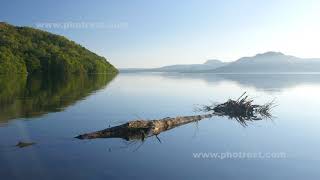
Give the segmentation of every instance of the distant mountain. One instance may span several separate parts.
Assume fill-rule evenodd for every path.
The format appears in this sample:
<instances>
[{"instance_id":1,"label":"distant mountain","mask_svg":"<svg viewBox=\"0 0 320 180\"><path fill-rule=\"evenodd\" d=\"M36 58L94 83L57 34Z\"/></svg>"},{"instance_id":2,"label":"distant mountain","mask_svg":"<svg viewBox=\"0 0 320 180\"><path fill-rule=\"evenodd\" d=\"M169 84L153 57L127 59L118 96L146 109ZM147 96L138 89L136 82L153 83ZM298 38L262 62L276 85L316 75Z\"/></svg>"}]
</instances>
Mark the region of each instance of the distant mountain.
<instances>
[{"instance_id":1,"label":"distant mountain","mask_svg":"<svg viewBox=\"0 0 320 180\"><path fill-rule=\"evenodd\" d=\"M320 72L320 59L305 59L292 56L289 56L279 52L267 52L262 54L258 54L252 57L245 57L231 63L225 66L217 68L213 70L206 71L206 72L223 73L281 73L290 73L313 72Z\"/></svg>"},{"instance_id":2,"label":"distant mountain","mask_svg":"<svg viewBox=\"0 0 320 180\"><path fill-rule=\"evenodd\" d=\"M303 73L320 72L320 58L300 58L292 56L286 55L280 52L272 52L265 52L267 53L258 54L252 57L244 57L237 60L233 62L228 63L217 60L209 60L203 64L175 65L160 67L161 68L145 69L140 68L132 69L120 69L121 72L169 72L192 73Z\"/></svg>"},{"instance_id":3,"label":"distant mountain","mask_svg":"<svg viewBox=\"0 0 320 180\"><path fill-rule=\"evenodd\" d=\"M175 65L165 66L158 68L145 69L141 68L134 68L120 69L120 72L183 72L187 73L192 72L196 72L212 70L226 65L227 63L217 60L207 60L205 63L201 64L189 64Z\"/></svg>"}]
</instances>

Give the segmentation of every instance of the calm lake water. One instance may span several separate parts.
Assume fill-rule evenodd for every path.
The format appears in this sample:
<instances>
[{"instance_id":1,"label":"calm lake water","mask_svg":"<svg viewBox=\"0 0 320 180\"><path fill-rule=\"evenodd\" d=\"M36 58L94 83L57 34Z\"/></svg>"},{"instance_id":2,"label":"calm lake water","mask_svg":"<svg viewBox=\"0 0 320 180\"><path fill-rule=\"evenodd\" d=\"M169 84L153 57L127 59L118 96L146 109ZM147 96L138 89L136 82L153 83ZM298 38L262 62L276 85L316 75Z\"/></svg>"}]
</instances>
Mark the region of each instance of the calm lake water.
<instances>
[{"instance_id":1,"label":"calm lake water","mask_svg":"<svg viewBox=\"0 0 320 180\"><path fill-rule=\"evenodd\" d=\"M165 74L137 73L135 74L120 74L115 78L102 75L86 77L81 76L60 78L18 77L0 77L0 179L168 179L275 179L319 179L320 153L319 133L320 121L320 75L309 74L291 75L286 74L270 75L242 75L230 74L226 75L202 74ZM194 111L196 105L214 102L224 102L230 98L237 99L245 90L258 104L268 102L275 99L277 105L272 112L274 118L249 123L247 127L242 126L234 120L222 117L216 117L189 124L161 133L158 137L160 141L154 136L141 141L127 141L123 139L104 139L84 140L74 139L77 135L107 128L140 118L151 119L200 114ZM262 154L281 153L286 157L276 158L241 158L237 157L227 158L195 158L194 153L217 153L221 155L240 153ZM35 142L35 145L22 148L14 147L20 141Z\"/></svg>"}]
</instances>

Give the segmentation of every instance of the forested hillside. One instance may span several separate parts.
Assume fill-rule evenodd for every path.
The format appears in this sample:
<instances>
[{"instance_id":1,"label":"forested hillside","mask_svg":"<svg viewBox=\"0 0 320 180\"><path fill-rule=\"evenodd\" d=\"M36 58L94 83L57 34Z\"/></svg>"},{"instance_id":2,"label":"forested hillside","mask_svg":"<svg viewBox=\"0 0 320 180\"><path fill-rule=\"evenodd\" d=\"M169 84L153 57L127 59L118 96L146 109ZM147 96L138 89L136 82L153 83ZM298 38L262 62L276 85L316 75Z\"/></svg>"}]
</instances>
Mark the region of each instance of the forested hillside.
<instances>
[{"instance_id":1,"label":"forested hillside","mask_svg":"<svg viewBox=\"0 0 320 180\"><path fill-rule=\"evenodd\" d=\"M40 30L28 27L18 27L5 23L0 22L0 74L15 73L46 73L53 74L76 73L116 73L117 69L104 58L71 41L64 37Z\"/></svg>"}]
</instances>

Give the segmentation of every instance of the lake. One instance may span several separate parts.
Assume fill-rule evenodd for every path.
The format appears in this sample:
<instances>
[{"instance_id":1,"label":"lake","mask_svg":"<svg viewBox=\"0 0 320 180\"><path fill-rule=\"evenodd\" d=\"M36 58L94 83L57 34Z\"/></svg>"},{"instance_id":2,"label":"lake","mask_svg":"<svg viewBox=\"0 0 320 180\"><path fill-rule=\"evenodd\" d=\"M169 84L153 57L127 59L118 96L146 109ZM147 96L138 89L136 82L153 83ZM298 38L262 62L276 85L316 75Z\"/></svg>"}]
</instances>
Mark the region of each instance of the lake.
<instances>
[{"instance_id":1,"label":"lake","mask_svg":"<svg viewBox=\"0 0 320 180\"><path fill-rule=\"evenodd\" d=\"M320 74L186 74L170 73L128 73L111 77L106 75L74 76L58 78L44 77L0 77L0 179L152 179L260 179L264 180L277 179L316 179L320 177L319 167L320 157L319 129L320 125ZM258 105L274 100L277 106L272 109L273 118L250 122L246 128L233 119L222 117L215 117L188 124L169 130L158 135L141 140L137 139L127 140L119 138L80 140L73 137L81 134L96 131L122 124L132 120L141 119L151 120L172 117L202 114L194 110L199 105L224 102L231 98L236 100L245 91ZM14 146L19 142L34 142L34 145L21 148Z\"/></svg>"}]
</instances>

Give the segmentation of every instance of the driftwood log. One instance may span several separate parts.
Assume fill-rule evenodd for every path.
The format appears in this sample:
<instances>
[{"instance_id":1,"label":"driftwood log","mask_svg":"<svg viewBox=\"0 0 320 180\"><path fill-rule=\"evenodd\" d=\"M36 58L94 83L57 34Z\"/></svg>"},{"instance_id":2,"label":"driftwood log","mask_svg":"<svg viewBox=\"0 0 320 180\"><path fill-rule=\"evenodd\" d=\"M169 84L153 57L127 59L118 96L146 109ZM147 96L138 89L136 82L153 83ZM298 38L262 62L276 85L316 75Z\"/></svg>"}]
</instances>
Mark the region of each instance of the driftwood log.
<instances>
[{"instance_id":1,"label":"driftwood log","mask_svg":"<svg viewBox=\"0 0 320 180\"><path fill-rule=\"evenodd\" d=\"M199 121L203 119L210 118L214 116L225 116L231 119L234 119L238 122L243 126L247 126L247 121L255 121L260 120L264 118L271 118L270 110L273 106L273 102L268 103L263 105L258 105L252 104L253 100L248 99L248 95L244 97L245 93L236 100L228 100L227 102L220 104L207 106L203 106L199 110L208 113L206 114L191 116L181 116L173 118L166 118L155 120L137 120L131 121L121 125L90 133L83 134L76 137L76 138L81 139L111 138L120 138L124 139L128 141L135 140L144 140L144 139L152 136L156 136L165 131L190 123Z\"/></svg>"},{"instance_id":2,"label":"driftwood log","mask_svg":"<svg viewBox=\"0 0 320 180\"><path fill-rule=\"evenodd\" d=\"M205 114L203 115L187 116L171 118L165 118L157 120L135 120L121 125L90 133L80 135L75 138L81 139L85 139L106 138L120 138L124 139L128 141L133 140L144 140L145 138L160 134L160 133L174 128L183 125L193 122L199 121L203 119L212 117L214 114Z\"/></svg>"}]
</instances>

